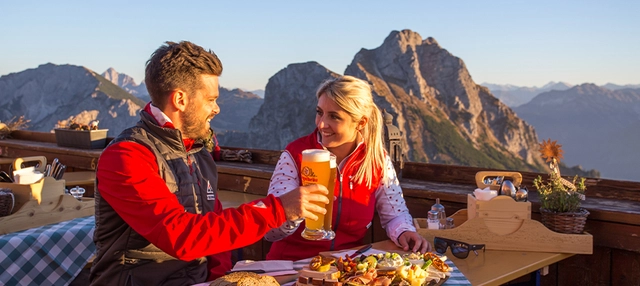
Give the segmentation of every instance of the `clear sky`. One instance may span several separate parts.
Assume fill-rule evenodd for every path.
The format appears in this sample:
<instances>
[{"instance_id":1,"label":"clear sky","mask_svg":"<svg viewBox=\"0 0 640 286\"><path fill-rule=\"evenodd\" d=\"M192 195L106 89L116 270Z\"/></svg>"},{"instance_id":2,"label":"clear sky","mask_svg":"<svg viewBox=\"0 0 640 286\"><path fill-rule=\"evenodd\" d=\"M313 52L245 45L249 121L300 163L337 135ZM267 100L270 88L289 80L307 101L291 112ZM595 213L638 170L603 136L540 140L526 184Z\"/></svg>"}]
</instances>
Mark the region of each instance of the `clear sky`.
<instances>
[{"instance_id":1,"label":"clear sky","mask_svg":"<svg viewBox=\"0 0 640 286\"><path fill-rule=\"evenodd\" d=\"M375 49L394 30L410 29L420 34L423 38L434 37L441 46L464 61L476 83L512 84L522 86L541 86L551 81L564 81L571 84L592 83L640 84L640 1L429 1L425 0L407 1L326 1L118 1L58 1L0 0L0 75L23 71L45 63L81 65L100 73L110 67L134 77L137 83L144 78L144 65L151 53L165 41L189 40L217 53L225 66L220 85L228 88L263 89L269 78L289 64L314 60L335 72L342 74L360 48Z\"/></svg>"}]
</instances>

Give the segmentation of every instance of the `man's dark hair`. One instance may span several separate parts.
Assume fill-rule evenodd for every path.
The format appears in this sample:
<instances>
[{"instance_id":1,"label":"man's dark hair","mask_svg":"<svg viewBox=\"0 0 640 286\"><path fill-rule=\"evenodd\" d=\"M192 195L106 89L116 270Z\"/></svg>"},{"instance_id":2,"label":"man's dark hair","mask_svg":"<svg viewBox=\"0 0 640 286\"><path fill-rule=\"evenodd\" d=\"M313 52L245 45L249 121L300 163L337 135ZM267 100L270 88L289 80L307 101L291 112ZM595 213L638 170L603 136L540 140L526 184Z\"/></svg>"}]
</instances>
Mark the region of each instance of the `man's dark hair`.
<instances>
[{"instance_id":1,"label":"man's dark hair","mask_svg":"<svg viewBox=\"0 0 640 286\"><path fill-rule=\"evenodd\" d=\"M167 42L153 53L146 64L145 77L145 83L153 104L159 107L164 107L167 102L168 96L171 92L177 89L181 89L192 95L201 86L200 75L211 75L220 76L223 69L222 64L216 54L210 50L208 51L199 46L187 41L182 41L179 43L171 42Z\"/></svg>"}]
</instances>

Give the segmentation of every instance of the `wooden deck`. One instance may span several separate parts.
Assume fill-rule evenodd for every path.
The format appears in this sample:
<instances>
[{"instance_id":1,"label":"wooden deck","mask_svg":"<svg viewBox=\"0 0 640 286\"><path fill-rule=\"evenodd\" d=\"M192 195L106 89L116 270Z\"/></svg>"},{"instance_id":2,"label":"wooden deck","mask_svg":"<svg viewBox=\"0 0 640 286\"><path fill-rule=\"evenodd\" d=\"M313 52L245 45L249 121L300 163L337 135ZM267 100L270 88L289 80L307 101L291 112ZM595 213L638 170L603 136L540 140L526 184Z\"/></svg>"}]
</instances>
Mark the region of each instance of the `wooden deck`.
<instances>
[{"instance_id":1,"label":"wooden deck","mask_svg":"<svg viewBox=\"0 0 640 286\"><path fill-rule=\"evenodd\" d=\"M550 274L542 277L542 285L640 285L640 182L633 182L590 178L587 182L587 199L582 205L591 212L585 230L593 235L594 250L592 255L578 255L550 266ZM475 190L475 173L486 169L468 167L407 162L403 170L401 182L409 210L414 217L426 217L426 206L431 206L437 197L445 207L448 215L466 207L467 194ZM264 150L251 150L254 163L218 162L219 180L219 189L224 192L220 196L231 206L266 195L271 174L281 152ZM55 144L54 134L22 131L12 133L14 139L0 140L0 157L14 158L27 156L44 155L49 161L57 157L73 171L81 171L94 170L101 150L87 150L59 147ZM243 259L263 259L271 243L262 241L242 250L239 254ZM532 218L539 219L539 203L536 192L532 192L532 180L540 173L523 172L523 185L528 186L533 211ZM367 240L371 242L381 241L388 238L376 218Z\"/></svg>"}]
</instances>

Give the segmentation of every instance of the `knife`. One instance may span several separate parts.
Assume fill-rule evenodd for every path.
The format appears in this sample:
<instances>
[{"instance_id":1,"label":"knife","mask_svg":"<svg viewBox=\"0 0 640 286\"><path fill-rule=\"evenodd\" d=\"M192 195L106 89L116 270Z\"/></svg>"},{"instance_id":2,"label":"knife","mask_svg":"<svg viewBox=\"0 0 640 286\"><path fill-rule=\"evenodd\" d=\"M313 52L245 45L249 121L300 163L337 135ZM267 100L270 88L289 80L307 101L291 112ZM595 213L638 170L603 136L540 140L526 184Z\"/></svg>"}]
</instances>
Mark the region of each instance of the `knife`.
<instances>
[{"instance_id":1,"label":"knife","mask_svg":"<svg viewBox=\"0 0 640 286\"><path fill-rule=\"evenodd\" d=\"M66 165L60 164L59 163L59 167L57 173L55 177L56 180L61 180L64 173L66 169Z\"/></svg>"},{"instance_id":2,"label":"knife","mask_svg":"<svg viewBox=\"0 0 640 286\"><path fill-rule=\"evenodd\" d=\"M359 249L353 254L348 257L352 259L364 253L370 249L372 248L372 244L368 244Z\"/></svg>"}]
</instances>

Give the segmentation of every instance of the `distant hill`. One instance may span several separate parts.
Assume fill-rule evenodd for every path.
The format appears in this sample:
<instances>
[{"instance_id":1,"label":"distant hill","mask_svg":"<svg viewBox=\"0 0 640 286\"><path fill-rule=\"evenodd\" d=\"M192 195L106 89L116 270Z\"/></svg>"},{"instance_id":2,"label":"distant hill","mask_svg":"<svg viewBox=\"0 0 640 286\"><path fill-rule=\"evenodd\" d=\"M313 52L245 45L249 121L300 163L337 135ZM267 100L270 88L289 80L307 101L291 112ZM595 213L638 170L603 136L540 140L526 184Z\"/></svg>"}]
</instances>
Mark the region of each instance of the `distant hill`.
<instances>
[{"instance_id":1,"label":"distant hill","mask_svg":"<svg viewBox=\"0 0 640 286\"><path fill-rule=\"evenodd\" d=\"M247 132L250 119L255 115L262 104L263 99L253 93L243 91L239 89L229 90L220 86L219 90L220 94L218 102L222 112L211 121L211 126L217 132L234 131ZM123 73L118 73L114 68L110 68L102 74L107 79L113 83L144 101L145 103L151 100L149 95L143 82L138 86L133 79L133 78Z\"/></svg>"},{"instance_id":2,"label":"distant hill","mask_svg":"<svg viewBox=\"0 0 640 286\"><path fill-rule=\"evenodd\" d=\"M516 107L528 102L536 96L541 93L552 90L568 90L572 85L562 82L550 82L542 87L527 87L511 85L503 85L487 83L482 83L481 85L489 88L492 94L509 107Z\"/></svg>"},{"instance_id":3,"label":"distant hill","mask_svg":"<svg viewBox=\"0 0 640 286\"><path fill-rule=\"evenodd\" d=\"M255 94L259 97L262 98L264 98L265 92L265 90L259 89L257 90L248 91Z\"/></svg>"},{"instance_id":4,"label":"distant hill","mask_svg":"<svg viewBox=\"0 0 640 286\"><path fill-rule=\"evenodd\" d=\"M628 88L632 89L636 89L640 88L640 84L634 84L636 85L631 84L625 85L619 85L611 83L608 83L602 86L601 87L612 90L624 89Z\"/></svg>"},{"instance_id":5,"label":"distant hill","mask_svg":"<svg viewBox=\"0 0 640 286\"><path fill-rule=\"evenodd\" d=\"M247 132L249 129L249 122L258 112L264 101L264 99L251 92L246 92L238 89L229 90L220 86L219 90L220 94L218 101L221 111L211 122L212 127L216 133L228 131L232 131Z\"/></svg>"},{"instance_id":6,"label":"distant hill","mask_svg":"<svg viewBox=\"0 0 640 286\"><path fill-rule=\"evenodd\" d=\"M617 179L623 179L636 181L640 179L640 154L638 147L640 143L640 89L625 89L613 90L600 87L593 84L583 84L564 91L551 91L540 94L528 103L514 109L519 116L535 127L539 137L543 139L550 138L563 145L565 161L569 166L578 164L586 168L597 168L603 177Z\"/></svg>"},{"instance_id":7,"label":"distant hill","mask_svg":"<svg viewBox=\"0 0 640 286\"><path fill-rule=\"evenodd\" d=\"M0 90L2 101L0 101L0 120L6 120L23 115L29 120L29 130L49 132L53 130L58 122L65 123L74 118L80 122L85 124L94 119L100 120L99 127L103 129L109 129L109 136L113 136L126 127L133 125L138 119L138 112L145 103L137 97L133 96L100 75L85 67L69 65L57 65L49 63L41 65L37 68L10 74L0 77Z\"/></svg>"},{"instance_id":8,"label":"distant hill","mask_svg":"<svg viewBox=\"0 0 640 286\"><path fill-rule=\"evenodd\" d=\"M143 80L140 84L136 84L133 78L123 73L119 73L113 68L108 68L102 75L102 76L116 85L120 87L129 93L139 98L145 102L149 102L150 98L144 82Z\"/></svg>"}]
</instances>

